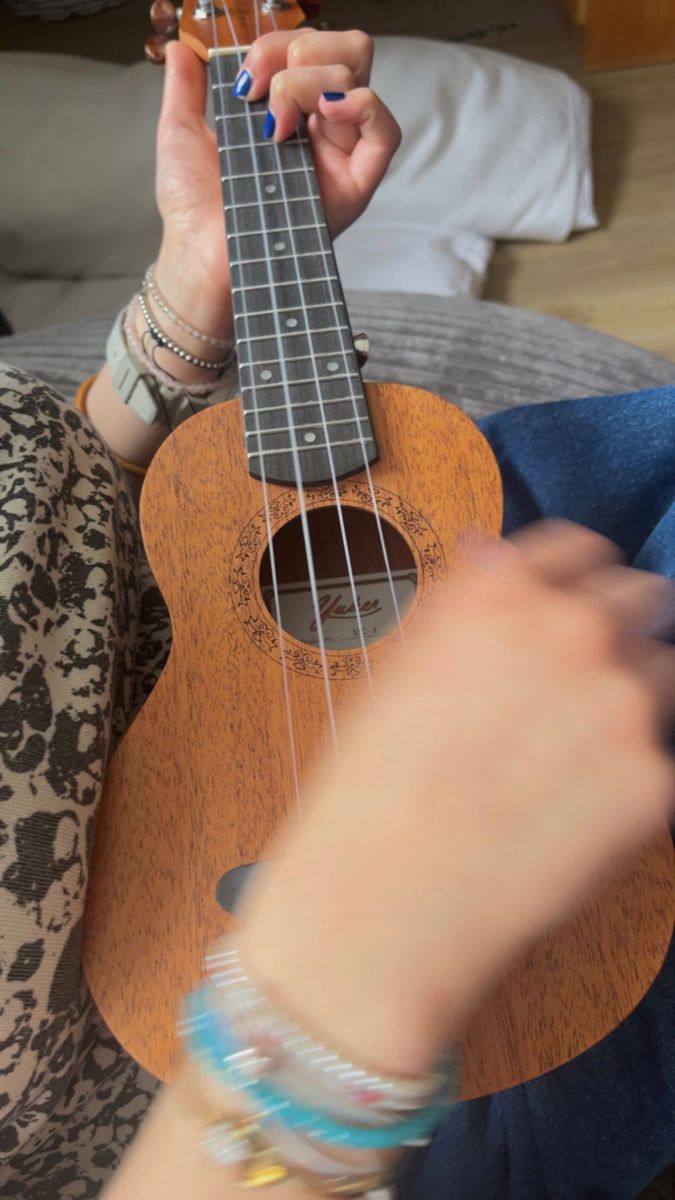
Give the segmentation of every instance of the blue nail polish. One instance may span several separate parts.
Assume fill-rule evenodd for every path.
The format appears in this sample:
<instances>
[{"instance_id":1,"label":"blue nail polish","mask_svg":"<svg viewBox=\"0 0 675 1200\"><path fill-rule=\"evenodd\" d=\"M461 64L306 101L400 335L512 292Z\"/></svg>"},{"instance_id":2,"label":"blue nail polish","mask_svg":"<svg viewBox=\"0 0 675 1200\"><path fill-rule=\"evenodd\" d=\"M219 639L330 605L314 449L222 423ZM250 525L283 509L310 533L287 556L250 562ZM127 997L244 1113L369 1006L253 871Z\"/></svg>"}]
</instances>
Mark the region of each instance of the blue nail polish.
<instances>
[{"instance_id":1,"label":"blue nail polish","mask_svg":"<svg viewBox=\"0 0 675 1200\"><path fill-rule=\"evenodd\" d=\"M345 92L334 92L323 92L323 98L328 101L340 101L345 99L346 93Z\"/></svg>"},{"instance_id":2,"label":"blue nail polish","mask_svg":"<svg viewBox=\"0 0 675 1200\"><path fill-rule=\"evenodd\" d=\"M263 131L263 136L267 139L271 139L274 135L276 123L275 117L271 111L268 111L266 115Z\"/></svg>"},{"instance_id":3,"label":"blue nail polish","mask_svg":"<svg viewBox=\"0 0 675 1200\"><path fill-rule=\"evenodd\" d=\"M239 98L243 98L247 96L251 88L253 81L250 73L244 69L238 75L233 86L233 95Z\"/></svg>"}]
</instances>

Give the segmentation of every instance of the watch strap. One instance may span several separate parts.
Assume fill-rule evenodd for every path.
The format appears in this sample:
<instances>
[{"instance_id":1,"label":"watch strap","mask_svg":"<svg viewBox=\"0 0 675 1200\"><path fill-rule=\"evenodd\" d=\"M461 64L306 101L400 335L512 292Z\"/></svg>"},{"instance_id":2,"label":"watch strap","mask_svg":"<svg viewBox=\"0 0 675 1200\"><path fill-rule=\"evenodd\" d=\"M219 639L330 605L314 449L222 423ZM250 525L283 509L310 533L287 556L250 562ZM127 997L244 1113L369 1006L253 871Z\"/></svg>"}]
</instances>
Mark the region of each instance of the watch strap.
<instances>
[{"instance_id":1,"label":"watch strap","mask_svg":"<svg viewBox=\"0 0 675 1200\"><path fill-rule=\"evenodd\" d=\"M124 308L117 316L107 340L106 349L106 356L111 372L113 386L121 401L133 409L147 425L152 425L157 421L160 414L160 406L147 381L147 377L142 368L131 355L123 330L125 312Z\"/></svg>"},{"instance_id":2,"label":"watch strap","mask_svg":"<svg viewBox=\"0 0 675 1200\"><path fill-rule=\"evenodd\" d=\"M106 355L111 372L113 387L123 403L135 411L148 426L160 422L173 429L195 414L233 397L237 393L232 378L225 378L203 399L198 399L181 389L179 381L174 389L162 384L151 376L129 347L124 329L126 313L124 308L118 315L107 340ZM233 357L232 366L236 363Z\"/></svg>"}]
</instances>

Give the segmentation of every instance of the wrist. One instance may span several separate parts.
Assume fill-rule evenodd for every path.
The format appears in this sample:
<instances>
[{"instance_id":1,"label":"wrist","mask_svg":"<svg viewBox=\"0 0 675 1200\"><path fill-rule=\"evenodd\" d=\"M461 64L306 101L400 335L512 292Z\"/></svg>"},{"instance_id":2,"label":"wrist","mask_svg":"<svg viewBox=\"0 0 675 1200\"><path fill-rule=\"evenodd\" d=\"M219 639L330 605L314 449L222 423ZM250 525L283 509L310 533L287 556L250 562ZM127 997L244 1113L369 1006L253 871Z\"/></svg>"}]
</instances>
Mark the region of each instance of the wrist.
<instances>
[{"instance_id":1,"label":"wrist","mask_svg":"<svg viewBox=\"0 0 675 1200\"><path fill-rule=\"evenodd\" d=\"M211 337L230 341L234 340L234 330L231 285L228 271L219 277L205 269L188 247L165 236L154 267L154 275L158 286L172 308L197 329Z\"/></svg>"},{"instance_id":2,"label":"wrist","mask_svg":"<svg viewBox=\"0 0 675 1200\"><path fill-rule=\"evenodd\" d=\"M169 433L169 428L159 423L148 426L136 412L124 404L113 388L110 368L106 364L92 384L87 397L87 415L93 427L113 454L143 467L148 466L157 450Z\"/></svg>"},{"instance_id":3,"label":"wrist","mask_svg":"<svg viewBox=\"0 0 675 1200\"><path fill-rule=\"evenodd\" d=\"M375 862L356 841L342 842L335 829L320 845L313 844L306 826L303 836L289 838L278 857L260 868L260 875L244 905L242 953L257 976L296 1020L377 1072L403 1076L427 1073L447 1047L457 1045L476 1005L512 951L477 906L468 902L459 870L455 899L447 888L434 923L429 922L427 908L419 912L396 883L397 867L385 844L382 862ZM425 847L410 844L411 854L422 859Z\"/></svg>"},{"instance_id":4,"label":"wrist","mask_svg":"<svg viewBox=\"0 0 675 1200\"><path fill-rule=\"evenodd\" d=\"M313 897L300 898L296 882L287 887L282 877L274 879L268 893L265 884L254 901L252 910L245 918L242 939L242 955L263 988L287 1015L322 1041L378 1073L399 1076L416 1076L429 1072L448 1043L449 1030L445 1012L441 1023L432 993L411 962L409 969L400 970L400 963L373 942L368 919L352 921L345 910L343 883L333 890L325 874ZM296 919L290 926L285 915L291 911Z\"/></svg>"}]
</instances>

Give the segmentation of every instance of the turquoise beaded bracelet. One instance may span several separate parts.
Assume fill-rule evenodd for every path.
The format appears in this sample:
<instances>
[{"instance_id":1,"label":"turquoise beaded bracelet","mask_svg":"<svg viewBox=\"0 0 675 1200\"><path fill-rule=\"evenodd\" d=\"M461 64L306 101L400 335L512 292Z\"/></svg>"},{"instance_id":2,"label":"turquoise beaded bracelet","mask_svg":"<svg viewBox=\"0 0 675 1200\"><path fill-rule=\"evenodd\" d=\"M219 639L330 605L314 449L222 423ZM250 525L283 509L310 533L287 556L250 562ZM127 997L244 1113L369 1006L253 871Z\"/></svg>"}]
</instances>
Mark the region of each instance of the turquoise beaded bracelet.
<instances>
[{"instance_id":1,"label":"turquoise beaded bracelet","mask_svg":"<svg viewBox=\"0 0 675 1200\"><path fill-rule=\"evenodd\" d=\"M268 1115L316 1140L355 1149L390 1149L430 1137L451 1107L449 1099L439 1097L438 1101L420 1111L413 1117L379 1128L346 1125L334 1120L323 1111L306 1108L281 1092L266 1080L251 1077L246 1070L246 1055L232 1034L222 1013L213 1011L209 1005L207 988L201 986L188 998L182 1031L191 1054L224 1079L231 1089L246 1093L256 1111Z\"/></svg>"}]
</instances>

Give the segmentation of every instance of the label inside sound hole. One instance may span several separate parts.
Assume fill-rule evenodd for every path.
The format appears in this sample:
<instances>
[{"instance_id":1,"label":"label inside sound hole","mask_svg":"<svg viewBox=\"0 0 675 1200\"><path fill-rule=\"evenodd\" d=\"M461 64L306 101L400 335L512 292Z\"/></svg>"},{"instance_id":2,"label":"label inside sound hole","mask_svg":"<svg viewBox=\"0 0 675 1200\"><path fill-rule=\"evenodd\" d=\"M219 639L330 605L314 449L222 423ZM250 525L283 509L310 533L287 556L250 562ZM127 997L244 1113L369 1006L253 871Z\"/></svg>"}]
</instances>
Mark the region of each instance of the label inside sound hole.
<instances>
[{"instance_id":1,"label":"label inside sound hole","mask_svg":"<svg viewBox=\"0 0 675 1200\"><path fill-rule=\"evenodd\" d=\"M267 608L285 631L308 645L319 646L319 624L322 628L325 647L332 650L359 648L364 640L366 646L394 630L414 599L417 573L413 570L392 570L390 575L386 573L355 575L354 586L348 577L317 580L317 604L308 582L278 585L278 612L273 586L262 587L262 594ZM360 631L357 614L362 622Z\"/></svg>"}]
</instances>

